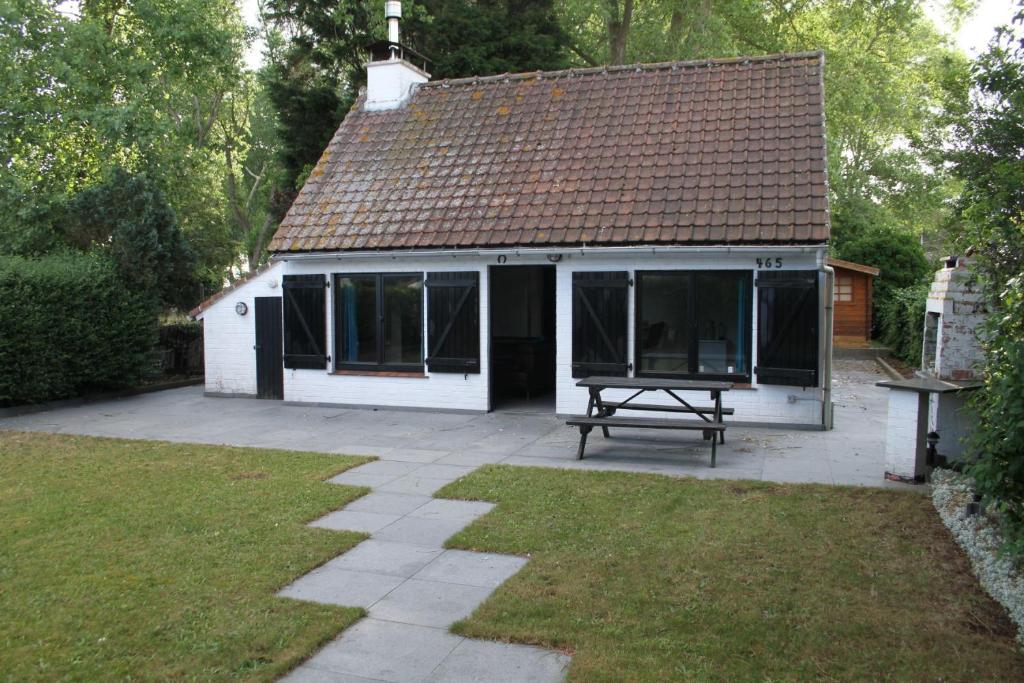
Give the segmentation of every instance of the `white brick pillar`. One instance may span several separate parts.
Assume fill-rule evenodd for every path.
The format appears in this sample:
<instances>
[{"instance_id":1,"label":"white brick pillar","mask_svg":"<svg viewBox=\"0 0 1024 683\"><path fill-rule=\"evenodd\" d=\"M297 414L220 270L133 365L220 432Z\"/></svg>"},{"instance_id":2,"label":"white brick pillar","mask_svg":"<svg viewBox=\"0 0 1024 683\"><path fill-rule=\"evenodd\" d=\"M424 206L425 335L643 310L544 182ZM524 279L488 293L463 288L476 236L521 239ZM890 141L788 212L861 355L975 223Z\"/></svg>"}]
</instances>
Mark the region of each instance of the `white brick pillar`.
<instances>
[{"instance_id":1,"label":"white brick pillar","mask_svg":"<svg viewBox=\"0 0 1024 683\"><path fill-rule=\"evenodd\" d=\"M926 474L926 439L929 411L929 394L908 390L890 388L888 412L886 447L886 478L899 481L913 481Z\"/></svg>"}]
</instances>

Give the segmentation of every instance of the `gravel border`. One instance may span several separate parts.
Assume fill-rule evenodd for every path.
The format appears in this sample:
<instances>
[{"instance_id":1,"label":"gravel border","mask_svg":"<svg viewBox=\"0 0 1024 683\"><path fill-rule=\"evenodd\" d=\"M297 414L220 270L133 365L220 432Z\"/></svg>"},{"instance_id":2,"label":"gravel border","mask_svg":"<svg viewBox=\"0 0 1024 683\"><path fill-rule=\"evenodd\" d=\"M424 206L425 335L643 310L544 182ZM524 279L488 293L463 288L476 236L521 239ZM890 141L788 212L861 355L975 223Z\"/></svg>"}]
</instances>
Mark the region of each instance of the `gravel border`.
<instances>
[{"instance_id":1,"label":"gravel border","mask_svg":"<svg viewBox=\"0 0 1024 683\"><path fill-rule=\"evenodd\" d=\"M1017 640L1024 647L1024 572L1017 569L1009 559L999 553L1003 538L994 519L985 514L967 515L967 506L973 499L973 490L970 478L949 470L936 469L932 475L932 501L940 517L968 556L975 574L986 592L1005 608L1018 629Z\"/></svg>"}]
</instances>

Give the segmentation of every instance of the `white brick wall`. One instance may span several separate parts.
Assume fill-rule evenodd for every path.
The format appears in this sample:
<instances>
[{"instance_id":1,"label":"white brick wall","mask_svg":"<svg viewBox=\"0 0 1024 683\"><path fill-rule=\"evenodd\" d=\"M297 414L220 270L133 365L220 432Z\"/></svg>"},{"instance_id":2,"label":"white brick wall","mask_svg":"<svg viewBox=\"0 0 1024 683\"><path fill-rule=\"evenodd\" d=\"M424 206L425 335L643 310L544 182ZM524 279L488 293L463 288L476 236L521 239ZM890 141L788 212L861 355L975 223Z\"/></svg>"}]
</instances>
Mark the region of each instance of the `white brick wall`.
<instances>
[{"instance_id":1,"label":"white brick wall","mask_svg":"<svg viewBox=\"0 0 1024 683\"><path fill-rule=\"evenodd\" d=\"M980 380L978 367L982 354L978 332L986 316L984 302L979 289L966 265L965 260L961 257L956 268L945 268L936 272L926 304L927 312L940 315L934 365L923 369L941 379L958 380ZM967 396L954 394L936 394L931 397L928 430L939 433L938 453L950 458L961 458L967 449L964 442L973 431L973 420L965 405Z\"/></svg>"},{"instance_id":2,"label":"white brick wall","mask_svg":"<svg viewBox=\"0 0 1024 683\"><path fill-rule=\"evenodd\" d=\"M212 393L250 395L256 395L255 320L255 297L260 296L281 296L281 280L284 264L278 263L224 296L203 313L205 370L205 390ZM248 308L247 315L241 316L234 312L237 302L244 302Z\"/></svg>"},{"instance_id":3,"label":"white brick wall","mask_svg":"<svg viewBox=\"0 0 1024 683\"><path fill-rule=\"evenodd\" d=\"M498 255L461 254L429 257L385 255L283 261L214 304L205 314L208 392L254 394L256 389L253 314L241 317L234 313L235 302L243 300L253 309L253 296L279 295L282 274L381 272L415 272L473 270L481 272L481 374L428 373L426 377L405 377L333 375L326 371L285 369L284 382L285 400L301 402L453 409L477 411L489 410L488 376L489 372L489 267L498 265ZM663 254L644 247L623 254L623 250L566 252L556 267L556 410L560 415L585 412L588 396L586 390L577 388L571 374L572 271L581 270L627 270L632 277L636 270L668 269L755 270L756 252ZM822 389L755 385L750 389L736 389L725 394L724 405L734 408L736 421L820 424ZM814 269L819 255L813 250L796 248L786 251L772 250L772 256L782 256L786 269ZM504 253L506 265L549 264L545 255ZM633 298L631 289L628 342L631 359L634 347ZM756 364L756 287L753 319L751 368ZM333 350L331 309L328 305L328 349ZM688 400L706 404L707 395L683 396ZM276 289L268 288L271 281L276 283Z\"/></svg>"},{"instance_id":4,"label":"white brick wall","mask_svg":"<svg viewBox=\"0 0 1024 683\"><path fill-rule=\"evenodd\" d=\"M925 450L926 445L919 435L927 420L927 396L916 392L899 390L889 390L889 399L886 438L886 472L905 478L913 478L919 474L924 474Z\"/></svg>"}]
</instances>

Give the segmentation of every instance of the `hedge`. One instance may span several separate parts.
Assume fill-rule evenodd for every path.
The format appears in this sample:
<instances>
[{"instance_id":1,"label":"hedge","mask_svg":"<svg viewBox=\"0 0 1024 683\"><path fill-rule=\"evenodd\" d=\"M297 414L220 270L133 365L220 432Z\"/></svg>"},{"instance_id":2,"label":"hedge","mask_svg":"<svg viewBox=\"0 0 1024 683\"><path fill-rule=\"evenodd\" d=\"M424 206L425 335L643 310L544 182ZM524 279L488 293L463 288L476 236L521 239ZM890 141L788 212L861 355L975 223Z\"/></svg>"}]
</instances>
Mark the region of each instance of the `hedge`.
<instances>
[{"instance_id":1,"label":"hedge","mask_svg":"<svg viewBox=\"0 0 1024 683\"><path fill-rule=\"evenodd\" d=\"M929 284L922 284L892 290L891 295L879 303L879 324L882 342L891 349L894 355L914 367L920 367L923 341L923 333Z\"/></svg>"},{"instance_id":2,"label":"hedge","mask_svg":"<svg viewBox=\"0 0 1024 683\"><path fill-rule=\"evenodd\" d=\"M123 285L112 264L97 255L65 254L32 259L0 255L0 405L35 403L137 384L152 372L154 364L153 349L157 339L157 309L152 299Z\"/></svg>"},{"instance_id":3,"label":"hedge","mask_svg":"<svg viewBox=\"0 0 1024 683\"><path fill-rule=\"evenodd\" d=\"M1004 526L1003 531L1006 548L1024 570L1024 273L1008 281L983 324L981 338L985 355L984 373L984 390L972 393L971 404L977 426L971 437L972 459L967 468L967 473L974 478L975 487L990 507L996 511Z\"/></svg>"}]
</instances>

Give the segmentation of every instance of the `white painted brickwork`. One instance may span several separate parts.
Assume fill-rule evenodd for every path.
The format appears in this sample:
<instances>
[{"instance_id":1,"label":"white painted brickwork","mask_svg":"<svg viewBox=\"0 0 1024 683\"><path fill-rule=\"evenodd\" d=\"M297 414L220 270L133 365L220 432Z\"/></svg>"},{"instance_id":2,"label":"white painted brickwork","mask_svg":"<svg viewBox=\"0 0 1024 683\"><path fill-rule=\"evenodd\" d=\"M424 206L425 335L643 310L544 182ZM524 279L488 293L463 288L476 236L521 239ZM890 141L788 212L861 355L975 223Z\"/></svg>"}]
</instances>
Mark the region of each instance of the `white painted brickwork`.
<instances>
[{"instance_id":1,"label":"white painted brickwork","mask_svg":"<svg viewBox=\"0 0 1024 683\"><path fill-rule=\"evenodd\" d=\"M977 366L983 357L977 333L986 315L982 295L967 267L967 259L959 258L955 268L944 268L936 272L928 296L926 307L928 313L939 315L938 334L933 365L923 369L940 379L951 380L980 380ZM965 405L967 396L953 394L939 395L931 396L929 414L929 431L935 431L941 436L937 451L949 458L961 458L966 450L965 441L972 432L972 419Z\"/></svg>"},{"instance_id":2,"label":"white painted brickwork","mask_svg":"<svg viewBox=\"0 0 1024 683\"><path fill-rule=\"evenodd\" d=\"M366 255L286 260L217 302L204 314L207 358L207 392L255 394L254 315L239 316L233 311L236 301L246 301L252 311L254 295L279 295L282 274L381 272L415 272L477 270L481 275L481 374L427 373L426 377L330 375L326 370L284 370L284 400L297 402L488 411L489 335L488 267L497 265L498 252L493 255L469 254L428 256ZM765 255L751 250L657 253L651 248L564 252L556 267L556 411L560 414L584 413L588 398L586 390L577 388L571 374L572 273L577 270L628 271L663 269L754 270L757 256L782 256L785 269L816 269L824 250L797 247L765 249ZM736 410L733 420L774 423L821 424L822 389L757 385L755 375L752 388L734 390L725 394L723 404ZM504 252L506 265L548 265L546 255L509 252ZM631 289L628 343L630 359L634 349L634 303ZM757 309L755 287L752 340L751 368L756 364ZM331 309L328 305L327 347L333 356ZM707 395L683 395L686 399L705 405ZM278 287L272 291L267 284L273 279Z\"/></svg>"},{"instance_id":3,"label":"white painted brickwork","mask_svg":"<svg viewBox=\"0 0 1024 683\"><path fill-rule=\"evenodd\" d=\"M281 280L284 264L278 263L224 296L213 304L203 313L205 368L205 388L208 393L248 395L256 395L255 316L255 298L259 296L281 296ZM237 315L235 308L240 301L246 304L248 311L244 316Z\"/></svg>"},{"instance_id":4,"label":"white painted brickwork","mask_svg":"<svg viewBox=\"0 0 1024 683\"><path fill-rule=\"evenodd\" d=\"M922 395L912 391L890 390L888 410L886 442L886 472L905 478L913 478L919 473L918 468L918 461L923 459L923 452L919 452L923 444L923 439L919 445L918 432L920 427L919 420L923 420Z\"/></svg>"}]
</instances>

